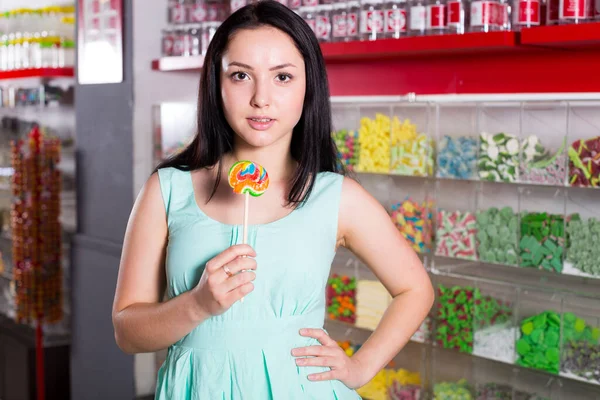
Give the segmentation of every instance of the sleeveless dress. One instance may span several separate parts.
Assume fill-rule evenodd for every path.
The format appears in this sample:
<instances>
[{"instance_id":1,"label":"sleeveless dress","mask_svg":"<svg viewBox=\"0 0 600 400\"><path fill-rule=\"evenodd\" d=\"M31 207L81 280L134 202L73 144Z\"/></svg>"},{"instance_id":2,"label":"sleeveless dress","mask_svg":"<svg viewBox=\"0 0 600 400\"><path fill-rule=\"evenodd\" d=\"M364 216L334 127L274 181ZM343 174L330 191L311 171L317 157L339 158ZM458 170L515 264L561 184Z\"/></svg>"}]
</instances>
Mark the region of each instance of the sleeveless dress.
<instances>
[{"instance_id":1,"label":"sleeveless dress","mask_svg":"<svg viewBox=\"0 0 600 400\"><path fill-rule=\"evenodd\" d=\"M338 380L314 382L307 379L308 374L325 371L329 368L297 366L290 350L297 347L320 345L317 340L300 336L299 328L323 328L326 306L325 289L335 251L338 214L343 177L336 173L318 173L312 193L304 205L282 218L271 223L248 226L248 242L256 251L257 268L254 291L221 315L209 318L168 349L167 358L159 370L155 398L159 400L298 400L303 399L326 400L343 400L360 399L359 395ZM205 263L227 248L243 241L243 226L223 224L205 215L196 202L190 173L172 168L158 170L161 189L166 211L169 232L166 263L168 297L173 298L195 287L201 277Z\"/></svg>"}]
</instances>

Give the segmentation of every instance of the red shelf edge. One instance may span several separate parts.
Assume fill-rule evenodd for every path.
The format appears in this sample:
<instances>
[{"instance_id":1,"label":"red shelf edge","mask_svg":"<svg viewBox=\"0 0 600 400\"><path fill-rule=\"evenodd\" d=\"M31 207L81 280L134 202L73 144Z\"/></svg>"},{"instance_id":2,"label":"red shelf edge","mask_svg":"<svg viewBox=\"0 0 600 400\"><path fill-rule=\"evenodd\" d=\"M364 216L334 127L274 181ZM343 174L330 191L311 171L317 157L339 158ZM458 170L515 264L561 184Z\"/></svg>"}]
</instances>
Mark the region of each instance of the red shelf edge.
<instances>
[{"instance_id":1,"label":"red shelf edge","mask_svg":"<svg viewBox=\"0 0 600 400\"><path fill-rule=\"evenodd\" d=\"M600 47L600 22L593 22L593 23L547 26L530 28L526 28L521 31L521 45L540 46L562 48L568 48L589 46Z\"/></svg>"},{"instance_id":2,"label":"red shelf edge","mask_svg":"<svg viewBox=\"0 0 600 400\"><path fill-rule=\"evenodd\" d=\"M359 60L386 57L395 57L424 55L457 54L479 52L492 52L504 49L505 50L516 49L518 44L518 34L514 32L493 32L489 33L469 33L462 35L421 36L396 39L386 39L374 41L362 41L331 43L325 43L321 45L322 51L326 60Z\"/></svg>"},{"instance_id":3,"label":"red shelf edge","mask_svg":"<svg viewBox=\"0 0 600 400\"><path fill-rule=\"evenodd\" d=\"M75 71L73 67L67 67L63 68L51 68L33 69L29 69L9 71L0 71L0 80L16 79L29 78L43 78L66 77L75 77Z\"/></svg>"}]
</instances>

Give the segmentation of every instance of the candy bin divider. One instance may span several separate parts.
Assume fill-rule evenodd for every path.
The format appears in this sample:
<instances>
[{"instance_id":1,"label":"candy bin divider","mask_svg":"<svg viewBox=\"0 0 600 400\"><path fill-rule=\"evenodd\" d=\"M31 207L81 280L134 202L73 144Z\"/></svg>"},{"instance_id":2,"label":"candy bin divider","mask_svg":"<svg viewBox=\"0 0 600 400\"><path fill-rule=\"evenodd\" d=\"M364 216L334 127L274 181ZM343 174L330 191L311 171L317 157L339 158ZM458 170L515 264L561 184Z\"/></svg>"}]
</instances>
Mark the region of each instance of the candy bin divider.
<instances>
[{"instance_id":1,"label":"candy bin divider","mask_svg":"<svg viewBox=\"0 0 600 400\"><path fill-rule=\"evenodd\" d=\"M481 144L482 122L482 117L483 109L482 105L479 101L476 105L476 113L475 132L477 139L475 166L475 179L480 182L481 180L479 173L479 161L481 149Z\"/></svg>"},{"instance_id":2,"label":"candy bin divider","mask_svg":"<svg viewBox=\"0 0 600 400\"><path fill-rule=\"evenodd\" d=\"M569 163L568 150L570 145L569 140L570 118L570 102L565 102L565 135L564 140L565 145L563 150L564 158L564 164L563 166L565 170L565 175L562 184L565 187L569 187L569 172L568 167L569 169Z\"/></svg>"},{"instance_id":3,"label":"candy bin divider","mask_svg":"<svg viewBox=\"0 0 600 400\"><path fill-rule=\"evenodd\" d=\"M525 134L523 128L523 122L525 110L525 103L520 101L519 106L519 129L517 134L517 138L519 145L518 157L517 174L516 184L527 183L523 181L521 171L521 167L523 164L523 159L522 142L525 138Z\"/></svg>"},{"instance_id":4,"label":"candy bin divider","mask_svg":"<svg viewBox=\"0 0 600 400\"><path fill-rule=\"evenodd\" d=\"M433 160L433 166L430 174L426 174L426 176L437 177L437 155L439 147L439 137L440 115L440 103L433 104L435 103L428 102L427 111L427 135L432 144L429 148L429 154L427 154L427 159ZM434 113L435 117L433 120L433 129L434 133L431 132L432 118L431 113Z\"/></svg>"},{"instance_id":5,"label":"candy bin divider","mask_svg":"<svg viewBox=\"0 0 600 400\"><path fill-rule=\"evenodd\" d=\"M392 174L393 173L392 166L393 160L392 156L393 150L392 144L393 140L393 131L392 133L393 125L393 120L395 115L394 111L395 107L392 103L388 108L388 117L390 121L390 132L388 140L389 142L390 156L389 154L390 160L388 167L388 174ZM390 210L393 202L390 198L389 204L387 205L386 209Z\"/></svg>"}]
</instances>

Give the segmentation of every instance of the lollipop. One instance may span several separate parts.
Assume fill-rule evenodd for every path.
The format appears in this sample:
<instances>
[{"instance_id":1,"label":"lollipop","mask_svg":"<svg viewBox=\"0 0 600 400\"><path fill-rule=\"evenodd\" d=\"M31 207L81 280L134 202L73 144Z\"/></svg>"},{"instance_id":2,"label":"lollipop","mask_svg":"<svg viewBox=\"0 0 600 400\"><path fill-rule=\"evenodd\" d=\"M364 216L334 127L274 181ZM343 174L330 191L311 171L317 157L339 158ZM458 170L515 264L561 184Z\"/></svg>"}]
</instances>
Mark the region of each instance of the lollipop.
<instances>
[{"instance_id":1,"label":"lollipop","mask_svg":"<svg viewBox=\"0 0 600 400\"><path fill-rule=\"evenodd\" d=\"M228 180L230 185L235 193L241 194L245 194L244 220L243 233L243 244L247 244L247 232L248 218L249 196L257 197L261 195L267 190L269 183L269 178L266 169L258 164L248 161L239 161L234 164L229 171Z\"/></svg>"}]
</instances>

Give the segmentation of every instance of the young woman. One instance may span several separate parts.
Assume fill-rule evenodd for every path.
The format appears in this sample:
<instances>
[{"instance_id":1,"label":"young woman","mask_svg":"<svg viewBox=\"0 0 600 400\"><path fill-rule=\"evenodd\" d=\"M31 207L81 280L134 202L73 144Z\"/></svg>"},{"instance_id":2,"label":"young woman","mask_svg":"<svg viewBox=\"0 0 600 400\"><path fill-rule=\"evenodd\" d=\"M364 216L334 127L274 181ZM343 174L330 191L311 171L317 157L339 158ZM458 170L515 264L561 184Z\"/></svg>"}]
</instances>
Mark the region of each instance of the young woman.
<instances>
[{"instance_id":1,"label":"young woman","mask_svg":"<svg viewBox=\"0 0 600 400\"><path fill-rule=\"evenodd\" d=\"M274 1L266 1L243 7L219 27L208 49L201 78L197 135L188 148L160 166L146 183L134 205L126 233L113 310L116 343L127 353L152 352L168 347L168 357L159 372L156 399L333 400L359 399L354 389L364 385L401 350L427 314L434 298L431 284L421 262L395 228L383 207L354 181L340 174L336 163L326 71L319 45L308 25L292 11ZM354 356L348 357L324 330L325 286L337 247L346 247L370 267L394 298L377 329ZM251 200L248 245L241 245L244 200L228 186L227 170L238 160L251 160L267 168L271 183L265 194ZM160 302L166 287L169 300Z\"/></svg>"}]
</instances>

